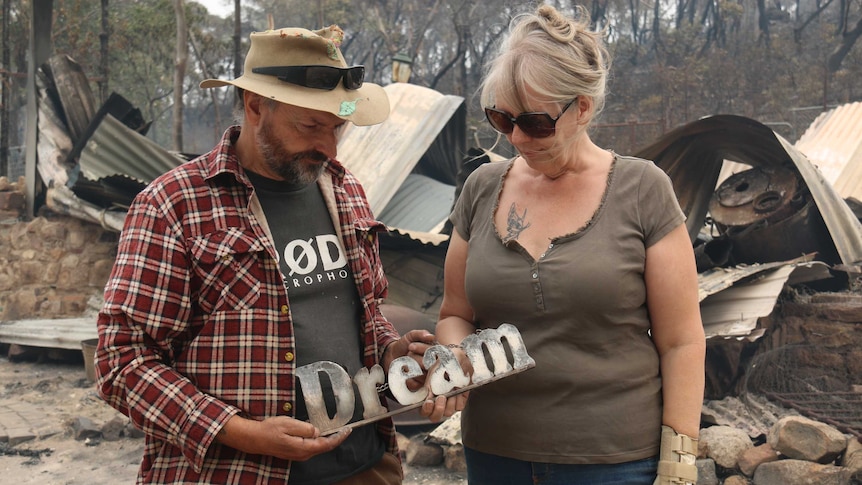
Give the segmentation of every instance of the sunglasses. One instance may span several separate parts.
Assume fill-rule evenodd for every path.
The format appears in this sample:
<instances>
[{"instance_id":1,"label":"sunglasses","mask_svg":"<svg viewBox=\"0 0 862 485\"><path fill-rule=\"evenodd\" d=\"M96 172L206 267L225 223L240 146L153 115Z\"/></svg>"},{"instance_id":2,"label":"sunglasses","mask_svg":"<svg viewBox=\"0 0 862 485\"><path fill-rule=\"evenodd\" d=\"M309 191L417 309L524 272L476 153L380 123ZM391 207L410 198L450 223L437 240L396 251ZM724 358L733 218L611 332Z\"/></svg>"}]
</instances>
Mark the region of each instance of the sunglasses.
<instances>
[{"instance_id":1,"label":"sunglasses","mask_svg":"<svg viewBox=\"0 0 862 485\"><path fill-rule=\"evenodd\" d=\"M349 90L359 89L363 84L365 71L364 66L360 65L343 68L320 65L306 65L302 66L279 66L257 67L252 69L252 73L275 76L281 81L310 88L328 90L334 90L342 80L345 88Z\"/></svg>"},{"instance_id":2,"label":"sunglasses","mask_svg":"<svg viewBox=\"0 0 862 485\"><path fill-rule=\"evenodd\" d=\"M495 108L484 108L486 118L492 127L497 131L505 135L511 134L516 124L523 133L532 138L545 138L555 134L555 126L558 120L577 99L577 96L565 105L559 115L555 118L551 117L547 112L528 112L519 114L516 118L509 113Z\"/></svg>"}]
</instances>

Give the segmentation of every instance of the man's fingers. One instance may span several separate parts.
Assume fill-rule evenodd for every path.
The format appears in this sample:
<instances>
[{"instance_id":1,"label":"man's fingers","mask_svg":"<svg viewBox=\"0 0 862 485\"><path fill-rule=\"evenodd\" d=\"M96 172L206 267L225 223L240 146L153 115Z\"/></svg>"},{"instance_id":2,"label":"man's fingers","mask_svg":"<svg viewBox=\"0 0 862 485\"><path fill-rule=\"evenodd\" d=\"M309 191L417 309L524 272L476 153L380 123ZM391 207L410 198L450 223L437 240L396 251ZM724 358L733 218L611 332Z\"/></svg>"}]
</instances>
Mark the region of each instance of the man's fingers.
<instances>
[{"instance_id":1,"label":"man's fingers","mask_svg":"<svg viewBox=\"0 0 862 485\"><path fill-rule=\"evenodd\" d=\"M288 439L291 449L290 453L279 455L283 458L300 461L304 461L322 453L328 452L337 447L350 435L352 430L349 428L344 428L333 434L323 437L318 436L309 438L304 438L296 436L290 436Z\"/></svg>"},{"instance_id":2,"label":"man's fingers","mask_svg":"<svg viewBox=\"0 0 862 485\"><path fill-rule=\"evenodd\" d=\"M335 433L321 438L317 438L317 440L324 440L327 447L328 448L324 451L328 451L335 448L345 441L352 431L352 428L343 428Z\"/></svg>"},{"instance_id":3,"label":"man's fingers","mask_svg":"<svg viewBox=\"0 0 862 485\"><path fill-rule=\"evenodd\" d=\"M319 430L310 423L290 418L285 418L279 425L283 433L302 438L317 438L320 434Z\"/></svg>"},{"instance_id":4,"label":"man's fingers","mask_svg":"<svg viewBox=\"0 0 862 485\"><path fill-rule=\"evenodd\" d=\"M435 343L435 335L425 330L419 329L409 331L406 335L409 341L414 342L419 342L431 345Z\"/></svg>"}]
</instances>

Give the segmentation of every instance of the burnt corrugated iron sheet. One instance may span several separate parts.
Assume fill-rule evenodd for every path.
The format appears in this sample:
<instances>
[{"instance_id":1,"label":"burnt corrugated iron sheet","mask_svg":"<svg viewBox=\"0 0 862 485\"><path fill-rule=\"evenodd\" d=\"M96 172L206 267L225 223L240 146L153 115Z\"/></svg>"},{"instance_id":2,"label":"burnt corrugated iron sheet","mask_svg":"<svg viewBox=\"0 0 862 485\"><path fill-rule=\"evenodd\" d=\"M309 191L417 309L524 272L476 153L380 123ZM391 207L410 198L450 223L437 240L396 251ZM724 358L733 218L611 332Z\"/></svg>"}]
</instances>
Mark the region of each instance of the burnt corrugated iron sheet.
<instances>
[{"instance_id":1,"label":"burnt corrugated iron sheet","mask_svg":"<svg viewBox=\"0 0 862 485\"><path fill-rule=\"evenodd\" d=\"M837 107L818 116L794 145L822 172L824 177L842 197L862 201L862 101Z\"/></svg>"},{"instance_id":2,"label":"burnt corrugated iron sheet","mask_svg":"<svg viewBox=\"0 0 862 485\"><path fill-rule=\"evenodd\" d=\"M160 175L177 166L184 161L166 150L148 138L127 127L108 113L101 121L82 149L78 160L81 172L88 180L95 181L108 177L119 175L134 179L145 185Z\"/></svg>"},{"instance_id":3,"label":"burnt corrugated iron sheet","mask_svg":"<svg viewBox=\"0 0 862 485\"><path fill-rule=\"evenodd\" d=\"M377 125L360 127L348 124L338 145L338 159L353 172L364 186L368 200L374 213L380 214L429 148L465 100L459 96L447 95L425 87L404 83L395 83L384 87L390 100L391 112L387 120Z\"/></svg>"},{"instance_id":4,"label":"burnt corrugated iron sheet","mask_svg":"<svg viewBox=\"0 0 862 485\"><path fill-rule=\"evenodd\" d=\"M828 266L820 262L803 260L739 266L730 268L713 268L698 275L699 295L702 321L707 339L718 337L754 340L762 336L764 329L759 326L759 319L771 314L779 296L787 284L811 281L830 277Z\"/></svg>"},{"instance_id":5,"label":"burnt corrugated iron sheet","mask_svg":"<svg viewBox=\"0 0 862 485\"><path fill-rule=\"evenodd\" d=\"M427 176L416 174L409 174L403 183L380 214L378 218L388 226L404 230L434 233L439 233L447 219L455 197L455 186L442 183Z\"/></svg>"},{"instance_id":6,"label":"burnt corrugated iron sheet","mask_svg":"<svg viewBox=\"0 0 862 485\"><path fill-rule=\"evenodd\" d=\"M686 226L693 242L701 230L715 186L725 160L763 168L786 166L790 160L806 185L822 216L840 258L844 264L853 265L862 262L862 226L843 199L799 150L768 127L752 119L733 115L718 115L701 119L673 130L635 155L652 160L669 175L680 203L687 216Z\"/></svg>"}]
</instances>

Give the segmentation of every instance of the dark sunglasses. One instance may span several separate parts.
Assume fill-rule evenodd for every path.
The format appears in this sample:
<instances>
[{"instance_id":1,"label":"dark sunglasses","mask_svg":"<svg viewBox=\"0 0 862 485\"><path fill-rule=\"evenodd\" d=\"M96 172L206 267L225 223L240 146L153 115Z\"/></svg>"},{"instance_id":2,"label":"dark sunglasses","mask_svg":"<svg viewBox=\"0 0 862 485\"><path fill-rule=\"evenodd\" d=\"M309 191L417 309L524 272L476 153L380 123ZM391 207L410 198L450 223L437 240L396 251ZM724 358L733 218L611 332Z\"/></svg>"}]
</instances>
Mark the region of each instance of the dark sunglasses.
<instances>
[{"instance_id":1,"label":"dark sunglasses","mask_svg":"<svg viewBox=\"0 0 862 485\"><path fill-rule=\"evenodd\" d=\"M345 88L349 90L359 89L363 84L365 71L364 66L360 65L343 68L319 65L305 65L301 66L279 66L257 67L252 69L252 73L275 76L281 81L310 88L328 90L334 90L342 80Z\"/></svg>"},{"instance_id":2,"label":"dark sunglasses","mask_svg":"<svg viewBox=\"0 0 862 485\"><path fill-rule=\"evenodd\" d=\"M514 130L515 124L519 127L523 133L532 138L545 138L554 135L556 122L577 99L577 96L565 105L559 115L555 118L551 117L547 112L528 112L519 114L516 118L509 113L495 108L484 108L486 118L492 127L497 131L506 135L511 134Z\"/></svg>"}]
</instances>

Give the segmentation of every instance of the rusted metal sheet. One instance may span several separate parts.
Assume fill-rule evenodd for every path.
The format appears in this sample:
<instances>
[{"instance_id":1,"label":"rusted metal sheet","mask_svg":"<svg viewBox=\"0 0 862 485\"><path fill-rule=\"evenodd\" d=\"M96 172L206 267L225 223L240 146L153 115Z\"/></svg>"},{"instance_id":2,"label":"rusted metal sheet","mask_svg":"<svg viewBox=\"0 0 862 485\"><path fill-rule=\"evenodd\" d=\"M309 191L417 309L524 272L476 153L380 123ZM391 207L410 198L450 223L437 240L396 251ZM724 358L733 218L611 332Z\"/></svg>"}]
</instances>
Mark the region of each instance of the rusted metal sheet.
<instances>
[{"instance_id":1,"label":"rusted metal sheet","mask_svg":"<svg viewBox=\"0 0 862 485\"><path fill-rule=\"evenodd\" d=\"M795 147L804 154L820 170L827 182L833 185L838 193L845 198L853 198L862 202L862 101L839 106L818 116L796 143Z\"/></svg>"},{"instance_id":2,"label":"rusted metal sheet","mask_svg":"<svg viewBox=\"0 0 862 485\"><path fill-rule=\"evenodd\" d=\"M406 83L395 83L384 87L390 100L391 112L389 118L382 123L374 126L358 127L348 123L338 145L338 157L357 177L363 185L374 214L381 213L423 156L465 100L459 96L445 95L432 89Z\"/></svg>"},{"instance_id":3,"label":"rusted metal sheet","mask_svg":"<svg viewBox=\"0 0 862 485\"><path fill-rule=\"evenodd\" d=\"M669 175L680 203L688 218L686 223L691 240L695 242L707 214L711 198L725 160L741 163L765 170L788 168L795 170L811 196L824 222L841 263L851 265L862 263L862 225L842 198L798 149L766 126L752 119L733 115L718 115L705 118L673 130L645 148L637 152L638 156L652 160Z\"/></svg>"}]
</instances>

